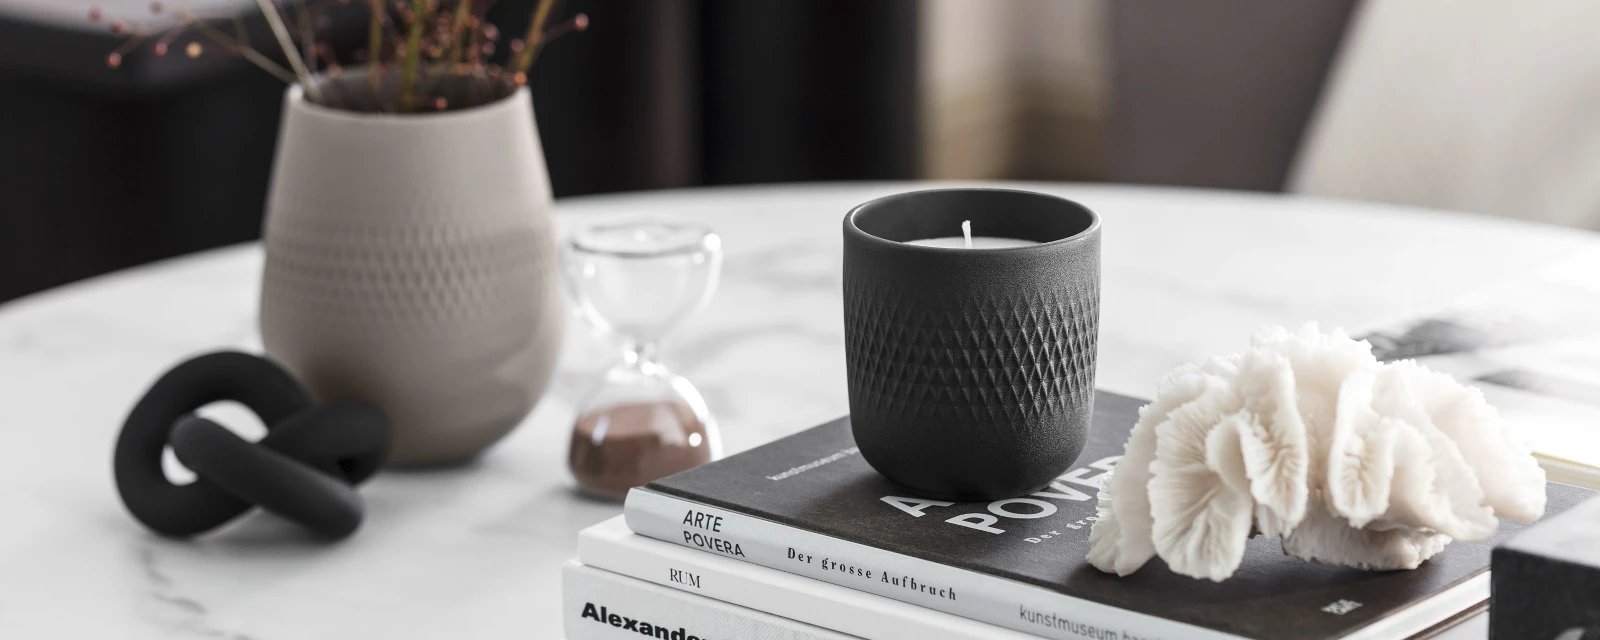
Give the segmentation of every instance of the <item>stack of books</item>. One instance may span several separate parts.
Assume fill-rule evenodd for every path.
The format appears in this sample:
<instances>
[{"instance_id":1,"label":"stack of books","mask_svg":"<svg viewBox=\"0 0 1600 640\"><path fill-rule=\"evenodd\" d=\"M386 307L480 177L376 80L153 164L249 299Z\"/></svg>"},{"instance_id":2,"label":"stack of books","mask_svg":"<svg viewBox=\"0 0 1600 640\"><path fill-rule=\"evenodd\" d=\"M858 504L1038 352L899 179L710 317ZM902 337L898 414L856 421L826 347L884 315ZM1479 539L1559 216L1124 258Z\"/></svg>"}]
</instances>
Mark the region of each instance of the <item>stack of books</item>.
<instances>
[{"instance_id":1,"label":"stack of books","mask_svg":"<svg viewBox=\"0 0 1600 640\"><path fill-rule=\"evenodd\" d=\"M1084 560L1103 475L1115 466L1142 400L1097 393L1090 441L1075 465L1048 488L1028 496L985 503L958 503L918 498L885 481L859 456L844 418L633 490L623 516L581 532L578 557L564 568L564 624L568 640L652 637L679 640L855 638L936 640L1044 637L1061 639L1248 638L1424 638L1487 607L1490 550L1525 527L1506 521L1489 541L1455 543L1414 571L1373 572L1307 562L1283 555L1277 539L1253 537L1238 573L1221 584L1172 574L1157 558L1127 578L1101 573ZM1552 483L1546 515L1561 512L1594 492Z\"/></svg>"}]
</instances>

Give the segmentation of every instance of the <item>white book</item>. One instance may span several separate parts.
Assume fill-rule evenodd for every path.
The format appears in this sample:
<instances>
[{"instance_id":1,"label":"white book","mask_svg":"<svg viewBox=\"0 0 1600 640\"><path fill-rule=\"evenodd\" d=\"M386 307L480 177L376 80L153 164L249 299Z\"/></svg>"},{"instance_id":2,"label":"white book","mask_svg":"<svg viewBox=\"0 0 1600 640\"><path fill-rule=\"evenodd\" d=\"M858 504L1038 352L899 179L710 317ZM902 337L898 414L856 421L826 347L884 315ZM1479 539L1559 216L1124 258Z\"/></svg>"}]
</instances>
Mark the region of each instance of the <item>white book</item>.
<instances>
[{"instance_id":1,"label":"white book","mask_svg":"<svg viewBox=\"0 0 1600 640\"><path fill-rule=\"evenodd\" d=\"M563 620L568 640L637 640L641 638L657 638L661 640L714 640L737 639L782 640L853 640L850 636L782 617L664 587L581 564L572 559L563 568Z\"/></svg>"},{"instance_id":2,"label":"white book","mask_svg":"<svg viewBox=\"0 0 1600 640\"><path fill-rule=\"evenodd\" d=\"M1021 640L1034 636L853 589L636 535L620 516L585 529L579 536L579 559L583 564L645 581L872 640L915 638L919 640Z\"/></svg>"}]
</instances>

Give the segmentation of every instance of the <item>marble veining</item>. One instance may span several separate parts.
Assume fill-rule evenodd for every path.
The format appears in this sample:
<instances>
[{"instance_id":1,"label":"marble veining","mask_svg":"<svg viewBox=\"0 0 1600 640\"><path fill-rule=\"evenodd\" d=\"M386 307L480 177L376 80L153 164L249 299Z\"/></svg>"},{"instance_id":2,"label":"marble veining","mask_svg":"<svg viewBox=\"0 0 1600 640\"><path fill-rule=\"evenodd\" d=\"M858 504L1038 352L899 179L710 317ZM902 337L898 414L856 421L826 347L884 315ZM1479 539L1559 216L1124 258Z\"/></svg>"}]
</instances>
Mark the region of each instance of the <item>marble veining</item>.
<instances>
[{"instance_id":1,"label":"marble veining","mask_svg":"<svg viewBox=\"0 0 1600 640\"><path fill-rule=\"evenodd\" d=\"M576 316L547 398L516 432L470 465L448 470L385 472L363 488L369 512L362 530L343 544L325 545L273 517L253 514L193 542L169 541L147 533L122 511L111 482L110 453L121 419L157 373L184 356L220 347L259 348L254 319L261 265L260 247L248 244L120 272L0 305L0 593L0 637L232 638L411 637L541 638L559 636L559 564L575 553L575 532L619 512L619 507L574 496L563 462L574 406L616 354ZM1512 277L1598 243L1589 233L1475 216L1286 196L1110 186L1022 184L1082 201L1102 214L1105 229L1098 384L1114 391L1148 396L1162 373L1182 362L1241 349L1255 326L1308 321L1357 329L1432 307L1498 279ZM728 257L720 293L664 346L665 362L694 381L719 419L729 452L746 449L846 412L840 267L841 219L849 208L874 197L925 186L902 182L690 190L570 199L557 203L566 228L615 216L662 213L702 220L722 233Z\"/></svg>"}]
</instances>

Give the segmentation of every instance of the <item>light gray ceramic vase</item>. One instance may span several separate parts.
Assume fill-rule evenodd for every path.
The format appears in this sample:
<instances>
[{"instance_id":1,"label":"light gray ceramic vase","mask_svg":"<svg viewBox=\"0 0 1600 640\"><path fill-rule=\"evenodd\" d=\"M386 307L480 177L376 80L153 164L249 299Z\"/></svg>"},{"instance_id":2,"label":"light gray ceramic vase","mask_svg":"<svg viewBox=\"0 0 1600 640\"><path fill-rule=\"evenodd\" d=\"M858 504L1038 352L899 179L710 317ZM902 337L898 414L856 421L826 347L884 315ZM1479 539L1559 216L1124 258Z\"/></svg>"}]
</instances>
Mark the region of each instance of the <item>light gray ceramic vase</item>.
<instances>
[{"instance_id":1,"label":"light gray ceramic vase","mask_svg":"<svg viewBox=\"0 0 1600 640\"><path fill-rule=\"evenodd\" d=\"M355 397L380 405L394 424L390 462L413 465L450 463L467 459L508 433L532 410L551 377L568 315L558 280L557 243L548 177L526 88L485 106L432 114L355 113L308 103L298 85L288 90L267 214L260 322L266 353L295 372L320 401Z\"/></svg>"}]
</instances>

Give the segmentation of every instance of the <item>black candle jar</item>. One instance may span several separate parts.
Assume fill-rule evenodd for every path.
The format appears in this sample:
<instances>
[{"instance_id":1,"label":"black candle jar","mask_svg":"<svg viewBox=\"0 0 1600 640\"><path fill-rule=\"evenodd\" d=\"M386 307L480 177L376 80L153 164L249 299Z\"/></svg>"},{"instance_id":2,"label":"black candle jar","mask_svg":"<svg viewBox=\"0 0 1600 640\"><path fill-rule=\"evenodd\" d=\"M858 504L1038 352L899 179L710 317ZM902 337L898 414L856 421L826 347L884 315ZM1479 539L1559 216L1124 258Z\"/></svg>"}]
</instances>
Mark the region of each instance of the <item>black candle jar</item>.
<instances>
[{"instance_id":1,"label":"black candle jar","mask_svg":"<svg viewBox=\"0 0 1600 640\"><path fill-rule=\"evenodd\" d=\"M1082 205L1050 195L1001 189L944 189L892 195L857 206L844 219L844 309L851 422L859 453L883 476L919 495L948 500L990 500L1027 494L1045 487L1071 465L1086 442L1092 411L1099 309L1100 229L1098 216ZM1039 245L994 249L940 248L905 244L910 241L960 235L962 222L970 220L972 235L1037 241Z\"/></svg>"}]
</instances>

